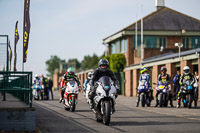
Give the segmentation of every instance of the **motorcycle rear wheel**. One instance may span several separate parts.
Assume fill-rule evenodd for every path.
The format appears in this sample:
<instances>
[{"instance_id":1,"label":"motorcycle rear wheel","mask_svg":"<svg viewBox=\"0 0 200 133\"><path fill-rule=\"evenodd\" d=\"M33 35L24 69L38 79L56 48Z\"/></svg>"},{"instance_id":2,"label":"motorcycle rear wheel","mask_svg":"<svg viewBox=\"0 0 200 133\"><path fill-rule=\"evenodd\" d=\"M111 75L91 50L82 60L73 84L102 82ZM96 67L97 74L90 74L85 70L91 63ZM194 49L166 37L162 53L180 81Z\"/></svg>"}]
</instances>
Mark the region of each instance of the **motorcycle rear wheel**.
<instances>
[{"instance_id":1,"label":"motorcycle rear wheel","mask_svg":"<svg viewBox=\"0 0 200 133\"><path fill-rule=\"evenodd\" d=\"M163 94L161 92L160 97L160 101L159 102L161 108L163 105Z\"/></svg>"},{"instance_id":2,"label":"motorcycle rear wheel","mask_svg":"<svg viewBox=\"0 0 200 133\"><path fill-rule=\"evenodd\" d=\"M146 99L145 98L145 94L143 93L140 95L141 99L140 97L141 101L141 106L144 107L145 107Z\"/></svg>"}]
</instances>

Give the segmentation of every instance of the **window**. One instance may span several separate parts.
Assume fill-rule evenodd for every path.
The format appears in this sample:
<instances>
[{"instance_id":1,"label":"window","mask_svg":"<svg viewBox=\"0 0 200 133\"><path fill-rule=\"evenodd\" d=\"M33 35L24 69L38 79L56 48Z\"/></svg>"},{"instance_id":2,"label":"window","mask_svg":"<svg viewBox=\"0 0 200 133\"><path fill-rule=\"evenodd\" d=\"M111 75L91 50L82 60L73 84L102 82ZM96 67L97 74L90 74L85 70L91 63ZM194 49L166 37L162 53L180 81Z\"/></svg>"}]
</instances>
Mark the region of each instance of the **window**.
<instances>
[{"instance_id":1,"label":"window","mask_svg":"<svg viewBox=\"0 0 200 133\"><path fill-rule=\"evenodd\" d=\"M192 48L200 48L200 37L192 37Z\"/></svg>"},{"instance_id":2,"label":"window","mask_svg":"<svg viewBox=\"0 0 200 133\"><path fill-rule=\"evenodd\" d=\"M121 50L122 54L123 52L127 52L127 40L126 39L122 39L121 42Z\"/></svg>"},{"instance_id":3,"label":"window","mask_svg":"<svg viewBox=\"0 0 200 133\"><path fill-rule=\"evenodd\" d=\"M112 49L111 47L112 51L112 54L116 53L115 46L116 46L115 43L112 43L111 45Z\"/></svg>"},{"instance_id":4,"label":"window","mask_svg":"<svg viewBox=\"0 0 200 133\"><path fill-rule=\"evenodd\" d=\"M157 40L156 36L144 36L143 40L144 46L144 48L156 48L156 38ZM140 47L141 43L141 37L139 34L137 37L137 46ZM134 50L136 47L135 40L135 36L133 36L133 46Z\"/></svg>"},{"instance_id":5,"label":"window","mask_svg":"<svg viewBox=\"0 0 200 133\"><path fill-rule=\"evenodd\" d=\"M147 48L156 48L156 37L154 36L144 36L144 47Z\"/></svg>"},{"instance_id":6,"label":"window","mask_svg":"<svg viewBox=\"0 0 200 133\"><path fill-rule=\"evenodd\" d=\"M189 37L184 37L182 38L183 48L191 48L190 42L189 39L190 41Z\"/></svg>"},{"instance_id":7,"label":"window","mask_svg":"<svg viewBox=\"0 0 200 133\"><path fill-rule=\"evenodd\" d=\"M159 49L162 45L164 49L165 47L166 49L166 37L159 37Z\"/></svg>"},{"instance_id":8,"label":"window","mask_svg":"<svg viewBox=\"0 0 200 133\"><path fill-rule=\"evenodd\" d=\"M118 40L112 43L111 42L111 46L112 54L119 53L127 52L127 41L124 37L123 39Z\"/></svg>"}]
</instances>

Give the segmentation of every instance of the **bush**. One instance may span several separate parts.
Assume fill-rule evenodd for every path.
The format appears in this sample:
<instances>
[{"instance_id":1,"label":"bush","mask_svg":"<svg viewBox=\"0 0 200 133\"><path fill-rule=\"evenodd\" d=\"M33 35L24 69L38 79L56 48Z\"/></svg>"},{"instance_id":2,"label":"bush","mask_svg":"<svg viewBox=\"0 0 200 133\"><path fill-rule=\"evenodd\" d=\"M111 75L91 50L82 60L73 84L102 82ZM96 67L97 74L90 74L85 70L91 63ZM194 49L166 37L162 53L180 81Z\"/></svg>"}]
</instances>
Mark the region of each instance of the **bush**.
<instances>
[{"instance_id":1,"label":"bush","mask_svg":"<svg viewBox=\"0 0 200 133\"><path fill-rule=\"evenodd\" d=\"M124 55L122 54L113 54L109 56L104 56L103 58L108 60L110 64L110 69L114 72L122 72L126 64L126 60Z\"/></svg>"}]
</instances>

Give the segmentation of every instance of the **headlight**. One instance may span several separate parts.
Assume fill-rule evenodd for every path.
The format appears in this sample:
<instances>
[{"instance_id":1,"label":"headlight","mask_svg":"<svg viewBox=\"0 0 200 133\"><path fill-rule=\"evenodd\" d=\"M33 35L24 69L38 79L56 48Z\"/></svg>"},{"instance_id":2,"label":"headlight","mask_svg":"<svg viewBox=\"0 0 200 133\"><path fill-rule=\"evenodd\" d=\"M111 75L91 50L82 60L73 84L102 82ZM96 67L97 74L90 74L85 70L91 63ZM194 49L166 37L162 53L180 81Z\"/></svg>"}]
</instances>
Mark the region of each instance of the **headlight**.
<instances>
[{"instance_id":1,"label":"headlight","mask_svg":"<svg viewBox=\"0 0 200 133\"><path fill-rule=\"evenodd\" d=\"M112 93L111 95L112 97L115 96L115 93Z\"/></svg>"}]
</instances>

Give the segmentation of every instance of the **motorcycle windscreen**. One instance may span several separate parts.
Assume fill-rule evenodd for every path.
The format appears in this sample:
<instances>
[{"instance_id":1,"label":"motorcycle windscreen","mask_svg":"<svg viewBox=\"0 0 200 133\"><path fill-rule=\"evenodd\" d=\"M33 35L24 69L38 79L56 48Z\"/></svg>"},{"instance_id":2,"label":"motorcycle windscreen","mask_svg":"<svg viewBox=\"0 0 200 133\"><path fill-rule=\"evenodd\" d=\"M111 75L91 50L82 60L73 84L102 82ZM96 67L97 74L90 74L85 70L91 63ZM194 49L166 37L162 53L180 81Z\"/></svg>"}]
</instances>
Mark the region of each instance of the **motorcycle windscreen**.
<instances>
[{"instance_id":1,"label":"motorcycle windscreen","mask_svg":"<svg viewBox=\"0 0 200 133\"><path fill-rule=\"evenodd\" d=\"M110 77L106 76L101 77L98 81L101 82L102 85L105 91L109 91L111 89L111 85L110 87L112 81Z\"/></svg>"},{"instance_id":2,"label":"motorcycle windscreen","mask_svg":"<svg viewBox=\"0 0 200 133\"><path fill-rule=\"evenodd\" d=\"M74 87L76 82L73 80L68 82L72 87Z\"/></svg>"}]
</instances>

